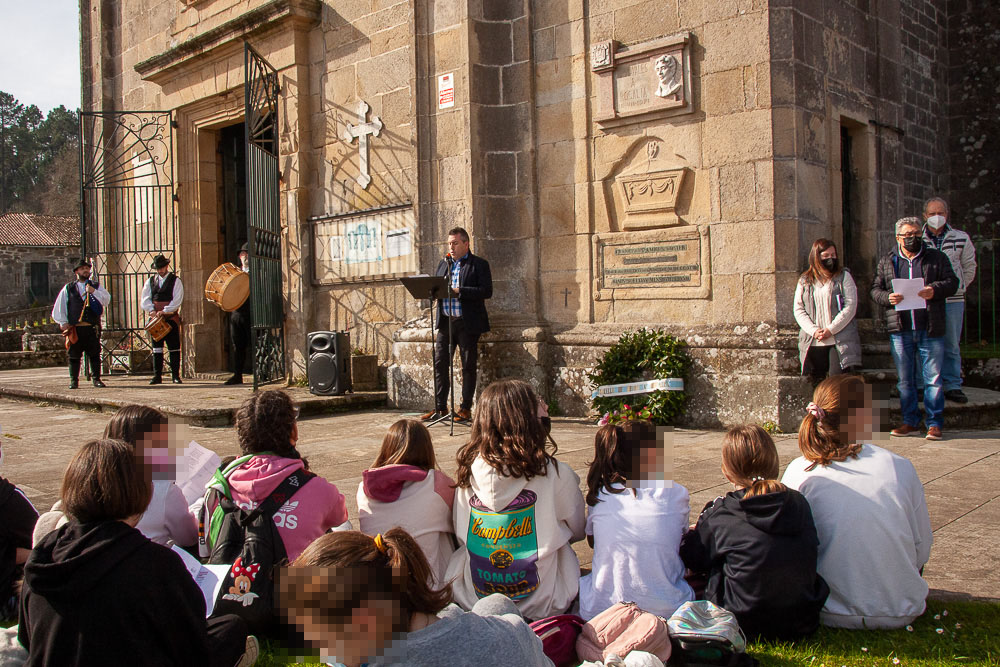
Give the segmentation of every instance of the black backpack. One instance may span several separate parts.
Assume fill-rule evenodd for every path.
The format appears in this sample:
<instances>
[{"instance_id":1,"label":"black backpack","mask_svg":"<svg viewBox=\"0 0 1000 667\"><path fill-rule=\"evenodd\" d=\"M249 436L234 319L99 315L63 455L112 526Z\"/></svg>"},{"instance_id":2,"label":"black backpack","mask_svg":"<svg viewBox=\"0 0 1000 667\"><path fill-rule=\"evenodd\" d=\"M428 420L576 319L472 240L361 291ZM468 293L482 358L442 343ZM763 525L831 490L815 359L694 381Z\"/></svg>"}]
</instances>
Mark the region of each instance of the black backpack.
<instances>
[{"instance_id":1,"label":"black backpack","mask_svg":"<svg viewBox=\"0 0 1000 667\"><path fill-rule=\"evenodd\" d=\"M286 477L272 493L252 511L242 509L227 496L221 497L219 508L223 513L217 536L213 541L208 563L230 565L215 604L213 615L236 614L244 619L253 634L266 634L274 627L274 569L287 560L287 554L273 517L284 504L315 475L300 468Z\"/></svg>"}]
</instances>

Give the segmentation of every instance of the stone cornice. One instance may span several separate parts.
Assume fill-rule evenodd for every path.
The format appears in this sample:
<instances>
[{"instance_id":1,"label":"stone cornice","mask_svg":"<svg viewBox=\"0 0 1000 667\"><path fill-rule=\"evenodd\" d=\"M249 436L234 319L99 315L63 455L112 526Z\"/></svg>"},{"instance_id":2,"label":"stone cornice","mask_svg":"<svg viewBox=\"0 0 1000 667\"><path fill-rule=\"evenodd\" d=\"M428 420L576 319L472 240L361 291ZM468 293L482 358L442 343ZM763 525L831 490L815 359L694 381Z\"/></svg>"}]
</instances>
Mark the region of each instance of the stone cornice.
<instances>
[{"instance_id":1,"label":"stone cornice","mask_svg":"<svg viewBox=\"0 0 1000 667\"><path fill-rule=\"evenodd\" d=\"M222 47L244 39L251 34L288 24L311 27L319 24L322 6L320 0L273 0L175 46L162 53L136 64L134 68L141 78L158 83L175 75L177 69L184 66L197 57L205 55Z\"/></svg>"}]
</instances>

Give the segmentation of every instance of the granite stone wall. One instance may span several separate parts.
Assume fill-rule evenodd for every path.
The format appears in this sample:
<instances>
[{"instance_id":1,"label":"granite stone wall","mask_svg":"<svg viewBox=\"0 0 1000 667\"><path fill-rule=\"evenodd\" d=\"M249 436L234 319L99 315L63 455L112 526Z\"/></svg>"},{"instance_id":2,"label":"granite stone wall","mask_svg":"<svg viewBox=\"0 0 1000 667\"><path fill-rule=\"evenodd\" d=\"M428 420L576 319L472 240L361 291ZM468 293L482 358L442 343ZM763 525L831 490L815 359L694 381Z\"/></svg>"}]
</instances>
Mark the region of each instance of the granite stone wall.
<instances>
[{"instance_id":1,"label":"granite stone wall","mask_svg":"<svg viewBox=\"0 0 1000 667\"><path fill-rule=\"evenodd\" d=\"M58 247L0 246L0 273L6 277L0 284L0 312L30 308L36 302L41 305L50 305L61 288L73 278L73 269L80 256L80 246L66 247ZM31 263L46 263L48 267L48 286L43 294L31 294Z\"/></svg>"}]
</instances>

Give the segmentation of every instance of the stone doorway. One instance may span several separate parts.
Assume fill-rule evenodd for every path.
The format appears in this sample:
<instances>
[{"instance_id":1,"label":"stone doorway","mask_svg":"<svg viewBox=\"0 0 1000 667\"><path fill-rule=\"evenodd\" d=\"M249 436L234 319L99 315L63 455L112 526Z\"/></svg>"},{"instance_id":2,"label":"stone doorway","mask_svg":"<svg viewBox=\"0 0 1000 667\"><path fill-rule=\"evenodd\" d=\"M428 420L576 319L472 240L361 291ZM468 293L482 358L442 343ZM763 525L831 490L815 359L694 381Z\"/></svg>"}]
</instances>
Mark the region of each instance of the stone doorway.
<instances>
[{"instance_id":1,"label":"stone doorway","mask_svg":"<svg viewBox=\"0 0 1000 667\"><path fill-rule=\"evenodd\" d=\"M246 182L247 176L245 123L241 122L218 130L219 183L218 202L220 238L219 247L220 252L219 263L230 262L239 266L239 251L248 238L247 217L247 193ZM221 359L225 362L221 370L234 371L234 353L228 332L231 314L222 313ZM252 360L248 354L242 372L252 374Z\"/></svg>"}]
</instances>

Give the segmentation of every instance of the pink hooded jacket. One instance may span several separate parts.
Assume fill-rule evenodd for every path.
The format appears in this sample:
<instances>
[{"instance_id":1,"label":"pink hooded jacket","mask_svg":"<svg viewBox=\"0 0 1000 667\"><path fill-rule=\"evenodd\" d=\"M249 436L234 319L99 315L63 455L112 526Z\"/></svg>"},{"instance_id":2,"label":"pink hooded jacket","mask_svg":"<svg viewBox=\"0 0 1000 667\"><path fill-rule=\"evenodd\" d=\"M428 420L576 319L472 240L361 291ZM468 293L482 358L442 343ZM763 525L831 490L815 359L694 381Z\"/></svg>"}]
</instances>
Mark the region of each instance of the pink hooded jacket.
<instances>
[{"instance_id":1,"label":"pink hooded jacket","mask_svg":"<svg viewBox=\"0 0 1000 667\"><path fill-rule=\"evenodd\" d=\"M284 504L273 516L284 544L289 561L294 560L314 540L333 528L341 526L348 521L345 497L333 484L318 476L311 479ZM285 478L295 470L304 468L301 460L266 454L255 456L231 473L229 482L234 503L247 510L252 510L272 493Z\"/></svg>"}]
</instances>

